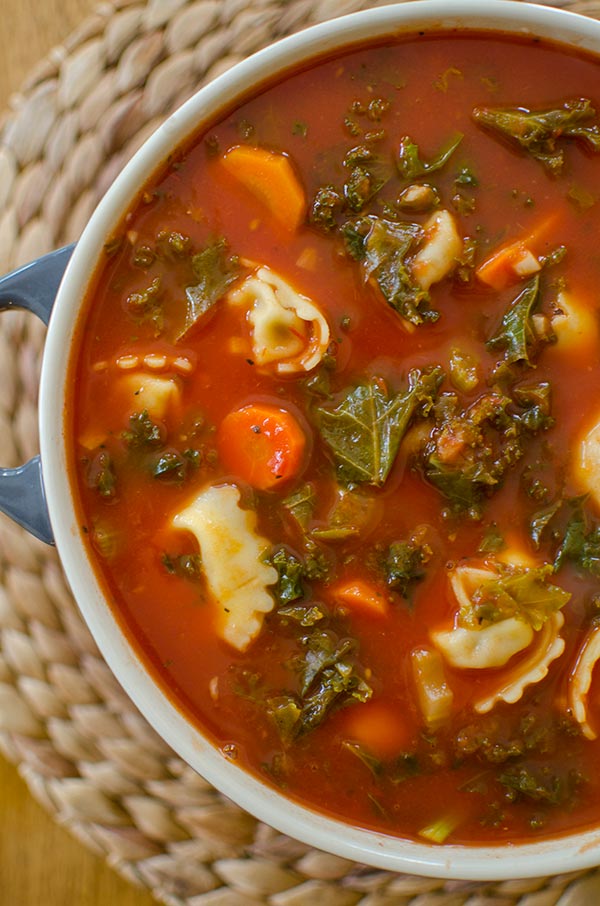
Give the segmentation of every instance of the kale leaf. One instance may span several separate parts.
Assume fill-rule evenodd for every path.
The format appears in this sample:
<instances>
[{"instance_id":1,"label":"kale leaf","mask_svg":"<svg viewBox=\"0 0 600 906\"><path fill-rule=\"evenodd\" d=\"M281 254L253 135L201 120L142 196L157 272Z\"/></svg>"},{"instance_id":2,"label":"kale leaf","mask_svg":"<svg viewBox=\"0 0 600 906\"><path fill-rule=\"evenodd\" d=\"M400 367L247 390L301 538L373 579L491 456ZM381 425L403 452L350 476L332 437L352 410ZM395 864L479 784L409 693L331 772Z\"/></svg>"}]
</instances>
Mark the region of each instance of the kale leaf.
<instances>
[{"instance_id":1,"label":"kale leaf","mask_svg":"<svg viewBox=\"0 0 600 906\"><path fill-rule=\"evenodd\" d=\"M571 594L563 589L548 582L554 571L550 563L540 567L515 567L501 566L498 577L485 582L475 590L469 601L469 607L462 606L459 613L458 622L461 627L475 629L513 617L525 621L535 630L539 630L546 620L570 600Z\"/></svg>"},{"instance_id":2,"label":"kale leaf","mask_svg":"<svg viewBox=\"0 0 600 906\"><path fill-rule=\"evenodd\" d=\"M556 146L559 139L572 137L581 140L592 150L596 152L600 151L600 126L590 123L596 114L589 99L580 98L566 101L561 108L538 111L532 111L525 108L503 109L478 107L473 110L473 118L479 124L503 136L542 163L549 173L559 176L564 163L564 150Z\"/></svg>"},{"instance_id":3,"label":"kale leaf","mask_svg":"<svg viewBox=\"0 0 600 906\"><path fill-rule=\"evenodd\" d=\"M153 422L150 418L147 409L131 415L129 419L130 426L129 430L122 432L122 437L128 447L153 447L161 445L163 441L163 433L160 426Z\"/></svg>"},{"instance_id":4,"label":"kale leaf","mask_svg":"<svg viewBox=\"0 0 600 906\"><path fill-rule=\"evenodd\" d=\"M284 742L289 743L319 726L333 710L349 704L354 701L366 702L372 695L372 689L362 676L355 660L356 642L349 639L339 639L333 632L316 630L304 638L305 654L296 658L296 665L299 675L299 694L285 693L272 696L267 700L267 710L276 724Z\"/></svg>"},{"instance_id":5,"label":"kale leaf","mask_svg":"<svg viewBox=\"0 0 600 906\"><path fill-rule=\"evenodd\" d=\"M195 283L186 287L185 291L187 307L184 327L176 338L182 340L189 332L216 303L223 295L230 285L240 276L241 270L239 260L236 256L228 256L228 244L224 239L220 239L192 256L191 263Z\"/></svg>"},{"instance_id":6,"label":"kale leaf","mask_svg":"<svg viewBox=\"0 0 600 906\"><path fill-rule=\"evenodd\" d=\"M318 427L322 437L331 450L338 465L342 477L347 481L364 482L379 486L384 484L394 464L401 441L409 426L413 417L422 406L427 413L432 406L444 374L438 366L426 371L411 369L407 391L389 395L382 385L382 381L374 378L344 393L342 399L334 408L318 407L316 411Z\"/></svg>"},{"instance_id":7,"label":"kale leaf","mask_svg":"<svg viewBox=\"0 0 600 906\"><path fill-rule=\"evenodd\" d=\"M147 324L151 325L155 337L159 336L164 330L164 314L162 302L162 287L161 278L156 276L146 288L138 292L130 293L127 297L124 308L138 326Z\"/></svg>"},{"instance_id":8,"label":"kale leaf","mask_svg":"<svg viewBox=\"0 0 600 906\"><path fill-rule=\"evenodd\" d=\"M303 531L307 530L313 514L316 502L316 495L313 485L309 483L305 483L282 501L282 507Z\"/></svg>"},{"instance_id":9,"label":"kale leaf","mask_svg":"<svg viewBox=\"0 0 600 906\"><path fill-rule=\"evenodd\" d=\"M270 563L276 568L278 579L274 594L282 605L286 605L305 596L302 582L305 572L303 563L292 554L282 547L275 552L270 558Z\"/></svg>"},{"instance_id":10,"label":"kale leaf","mask_svg":"<svg viewBox=\"0 0 600 906\"><path fill-rule=\"evenodd\" d=\"M391 171L384 160L366 145L360 145L348 151L342 163L349 173L343 189L346 206L352 212L359 213L386 183L391 178Z\"/></svg>"},{"instance_id":11,"label":"kale leaf","mask_svg":"<svg viewBox=\"0 0 600 906\"><path fill-rule=\"evenodd\" d=\"M354 489L339 488L332 508L329 514L327 525L313 529L311 536L320 540L330 542L344 540L349 537L358 536L371 517L375 502L373 498Z\"/></svg>"},{"instance_id":12,"label":"kale leaf","mask_svg":"<svg viewBox=\"0 0 600 906\"><path fill-rule=\"evenodd\" d=\"M532 319L532 315L539 301L539 275L531 279L513 301L504 315L497 331L487 342L487 348L504 350L504 359L507 364L522 362L527 365L532 365L530 357L538 342Z\"/></svg>"},{"instance_id":13,"label":"kale leaf","mask_svg":"<svg viewBox=\"0 0 600 906\"><path fill-rule=\"evenodd\" d=\"M566 526L563 538L554 558L554 568L556 572L568 561L598 577L600 573L600 527L589 520L583 508L584 498L576 498L570 502L575 509Z\"/></svg>"},{"instance_id":14,"label":"kale leaf","mask_svg":"<svg viewBox=\"0 0 600 906\"><path fill-rule=\"evenodd\" d=\"M499 392L487 392L464 411L443 411L441 419L424 451L423 468L426 479L441 491L449 501L452 516L468 512L472 518L480 518L482 498L499 488L506 473L523 455L522 428L517 417L508 410L512 402L508 396Z\"/></svg>"},{"instance_id":15,"label":"kale leaf","mask_svg":"<svg viewBox=\"0 0 600 906\"><path fill-rule=\"evenodd\" d=\"M370 215L358 220L346 222L341 228L348 253L361 262L366 279L373 278L387 303L404 318L416 326L438 320L439 313L429 308L430 295L414 281L409 266L409 257L424 232L419 224L407 221L396 222Z\"/></svg>"},{"instance_id":16,"label":"kale leaf","mask_svg":"<svg viewBox=\"0 0 600 906\"><path fill-rule=\"evenodd\" d=\"M448 161L464 137L462 133L457 133L443 149L428 162L421 160L419 148L408 136L404 136L400 141L397 164L400 175L403 179L410 180L424 176L441 169Z\"/></svg>"},{"instance_id":17,"label":"kale leaf","mask_svg":"<svg viewBox=\"0 0 600 906\"><path fill-rule=\"evenodd\" d=\"M383 569L388 587L400 594L405 600L409 595L409 591L413 584L424 578L425 574L423 567L431 557L431 550L427 544L416 543L412 540L394 542L390 544L382 564Z\"/></svg>"}]
</instances>

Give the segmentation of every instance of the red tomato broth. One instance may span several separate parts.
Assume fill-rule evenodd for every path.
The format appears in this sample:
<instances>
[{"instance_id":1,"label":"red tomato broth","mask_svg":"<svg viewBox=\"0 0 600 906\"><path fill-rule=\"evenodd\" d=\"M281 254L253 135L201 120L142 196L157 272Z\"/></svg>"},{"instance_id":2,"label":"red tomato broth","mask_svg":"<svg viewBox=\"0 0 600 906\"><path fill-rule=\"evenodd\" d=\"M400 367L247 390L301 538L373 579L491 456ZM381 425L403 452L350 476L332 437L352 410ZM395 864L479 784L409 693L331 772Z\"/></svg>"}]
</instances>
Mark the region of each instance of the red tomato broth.
<instances>
[{"instance_id":1,"label":"red tomato broth","mask_svg":"<svg viewBox=\"0 0 600 906\"><path fill-rule=\"evenodd\" d=\"M448 278L431 287L432 302L442 317L409 333L375 287L364 283L359 266L327 235L306 224L288 236L261 205L219 165L219 154L241 141L288 153L310 200L321 185L343 182L342 157L358 141L343 124L352 100L386 96L393 103L381 122L387 137L376 148L391 151L407 133L428 161L456 130L465 134L462 143L434 182L446 202L459 166L472 167L479 182L474 213L455 213L461 237L480 230L488 254L503 243L528 236L547 215L556 214L556 225L537 250L541 256L564 243L568 253L547 279L568 278L569 291L594 305L600 258L594 239L595 207L581 211L565 198L569 185L580 185L600 197L600 160L571 140L566 148L565 176L551 180L538 161L516 152L471 121L470 112L477 105L552 107L571 97L587 97L600 110L599 61L541 42L490 37L433 34L361 50L289 75L207 129L166 168L123 224L124 242L102 265L82 319L71 367L74 380L69 412L73 481L85 530L93 536L99 523L116 535L116 551L108 563L97 550L92 559L117 615L171 697L236 762L311 807L355 824L410 838L448 813L455 824L449 841L467 843L525 840L540 813L541 834L555 835L599 822L600 792L594 767L600 744L562 734L557 759L583 773L587 780L575 807L545 808L529 801L505 802L493 778L494 764L451 758L453 734L476 720L470 704L494 682L495 671L445 669L455 697L453 722L436 733L425 733L406 652L429 642L429 632L450 624L457 604L448 588L448 568L475 553L492 522L538 557L527 534L527 519L541 505L523 501L523 471L530 467L554 488L549 474L557 463L571 496L580 492L568 476L569 449L598 415L586 402L600 382L598 351L585 358L546 346L536 361L535 379L552 381L552 413L558 424L507 473L501 489L485 504L482 521L443 519L444 497L415 470L402 448L384 487L371 493L385 504L365 537L325 546L337 579L350 579L364 567L365 548L407 537L419 524L430 526L431 565L411 591L409 605L397 596L388 617L380 621L348 608L343 625L360 640L360 663L368 667L374 702L393 709L402 722L409 753L417 753L421 768L397 781L381 780L344 745L349 708L340 709L285 751L285 771L275 765L283 746L275 726L256 704L235 691L239 669L266 674L272 689L289 687L293 638L270 617L245 655L214 637L213 612L205 587L164 571L161 556L192 551L194 539L170 527L171 518L207 483L235 482L241 489L243 506L254 505L261 536L300 552L302 534L277 510L278 501L304 480L312 481L318 502L312 525L325 525L334 500L331 457L307 415L307 394L300 381L259 370L252 361L243 310L219 302L200 325L176 343L171 336L183 317L182 263L161 268L166 337L135 326L125 312L126 297L147 287L153 273L132 265L131 244L151 243L162 228L181 231L197 249L216 236L223 236L233 254L271 268L327 313L336 363L331 383L336 393L374 374L395 390L405 387L408 370L436 363L447 372L450 350L458 343L477 354L487 374L502 355L483 346L520 286L496 292L476 283L465 287ZM202 415L203 464L180 484L162 484L129 463L120 448L133 408L115 383L115 359L136 350L188 357L193 373L177 375L182 405L160 420L171 443L181 444L196 413ZM258 401L291 410L307 430L310 455L299 478L259 494L219 465L214 431L231 411ZM516 714L556 715L565 697L565 683L584 633L585 601L599 588L596 580L566 565L556 582L574 594L565 611L565 651L542 682L529 687L516 705L497 704L491 713L503 739L510 737ZM107 432L106 446L120 466L118 498L103 502L86 480L89 454L78 440L96 427ZM324 583L312 582L312 601L328 600ZM486 381L460 396L465 405L477 400ZM305 249L311 249L311 267L301 266ZM560 89L552 87L560 69Z\"/></svg>"}]
</instances>

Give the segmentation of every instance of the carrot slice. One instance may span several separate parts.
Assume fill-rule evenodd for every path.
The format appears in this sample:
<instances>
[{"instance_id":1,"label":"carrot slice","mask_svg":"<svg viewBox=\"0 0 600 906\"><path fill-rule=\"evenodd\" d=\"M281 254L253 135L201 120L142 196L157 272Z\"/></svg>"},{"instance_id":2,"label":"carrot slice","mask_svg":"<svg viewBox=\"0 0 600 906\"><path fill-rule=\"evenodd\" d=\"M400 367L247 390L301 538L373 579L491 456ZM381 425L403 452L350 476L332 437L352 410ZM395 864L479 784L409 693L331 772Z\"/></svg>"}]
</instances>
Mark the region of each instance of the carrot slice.
<instances>
[{"instance_id":1,"label":"carrot slice","mask_svg":"<svg viewBox=\"0 0 600 906\"><path fill-rule=\"evenodd\" d=\"M267 490L297 475L302 468L306 444L306 436L295 417L287 410L264 404L252 404L230 412L223 420L218 430L217 439L218 450L223 466L230 472L259 490Z\"/></svg>"},{"instance_id":2,"label":"carrot slice","mask_svg":"<svg viewBox=\"0 0 600 906\"><path fill-rule=\"evenodd\" d=\"M359 610L364 613L379 616L386 616L389 609L389 602L383 594L375 589L368 583L360 578L355 580L345 581L331 587L330 591L335 601L346 605L352 609Z\"/></svg>"},{"instance_id":3,"label":"carrot slice","mask_svg":"<svg viewBox=\"0 0 600 906\"><path fill-rule=\"evenodd\" d=\"M396 756L406 748L410 742L408 730L398 709L387 703L377 700L348 708L344 713L342 732L349 742L358 743L375 756L384 759Z\"/></svg>"},{"instance_id":4,"label":"carrot slice","mask_svg":"<svg viewBox=\"0 0 600 906\"><path fill-rule=\"evenodd\" d=\"M496 290L500 290L540 270L540 266L534 250L539 248L548 232L556 223L556 216L550 216L539 224L535 230L529 235L499 248L477 267L475 273L482 282Z\"/></svg>"},{"instance_id":5,"label":"carrot slice","mask_svg":"<svg viewBox=\"0 0 600 906\"><path fill-rule=\"evenodd\" d=\"M265 205L280 224L292 231L296 230L304 218L306 203L304 192L290 160L286 155L261 148L239 145L227 150L222 159L223 165L231 175L246 187L261 203Z\"/></svg>"}]
</instances>

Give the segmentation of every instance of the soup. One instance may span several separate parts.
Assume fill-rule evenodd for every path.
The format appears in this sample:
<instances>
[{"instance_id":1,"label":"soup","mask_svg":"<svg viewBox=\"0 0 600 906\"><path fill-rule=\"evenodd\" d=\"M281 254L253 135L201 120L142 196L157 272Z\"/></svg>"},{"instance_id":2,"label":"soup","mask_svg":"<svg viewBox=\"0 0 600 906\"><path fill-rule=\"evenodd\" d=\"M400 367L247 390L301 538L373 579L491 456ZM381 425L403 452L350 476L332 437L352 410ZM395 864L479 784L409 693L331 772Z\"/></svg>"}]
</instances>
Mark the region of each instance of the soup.
<instances>
[{"instance_id":1,"label":"soup","mask_svg":"<svg viewBox=\"0 0 600 906\"><path fill-rule=\"evenodd\" d=\"M290 73L209 124L149 183L110 239L82 315L71 365L72 393L67 415L72 477L91 558L120 621L173 701L237 764L304 805L353 824L410 839L459 843L518 841L588 827L600 819L596 661L600 653L600 469L599 253L594 229L600 188L599 62L545 42L480 34L431 33L358 48Z\"/></svg>"}]
</instances>

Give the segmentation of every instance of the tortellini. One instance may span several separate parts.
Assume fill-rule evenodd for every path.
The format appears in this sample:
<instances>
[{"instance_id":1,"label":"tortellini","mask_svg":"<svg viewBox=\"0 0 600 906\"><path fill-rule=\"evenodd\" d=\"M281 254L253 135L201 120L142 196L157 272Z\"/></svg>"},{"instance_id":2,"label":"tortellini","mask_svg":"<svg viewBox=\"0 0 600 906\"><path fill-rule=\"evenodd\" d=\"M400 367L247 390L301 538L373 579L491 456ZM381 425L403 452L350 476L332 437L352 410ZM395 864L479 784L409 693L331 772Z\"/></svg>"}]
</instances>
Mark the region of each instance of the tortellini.
<instances>
[{"instance_id":1,"label":"tortellini","mask_svg":"<svg viewBox=\"0 0 600 906\"><path fill-rule=\"evenodd\" d=\"M504 666L514 655L528 647L533 639L534 632L531 626L519 619L509 618L481 629L467 629L458 626L450 630L434 632L430 635L436 646L442 653L445 659L451 666L463 669L486 669Z\"/></svg>"},{"instance_id":2,"label":"tortellini","mask_svg":"<svg viewBox=\"0 0 600 906\"><path fill-rule=\"evenodd\" d=\"M448 665L456 669L482 670L498 670L498 677L491 690L473 701L472 706L477 713L486 713L501 701L513 703L521 698L527 686L541 681L547 675L550 664L563 653L566 644L559 633L564 623L563 614L557 611L549 614L540 629L535 630L528 621L517 616L509 616L478 628L464 627L458 624L459 611L453 628L431 631L430 638ZM450 584L461 610L466 613L472 606L472 596L484 583L497 581L499 574L495 568L462 566L453 570L450 576ZM514 666L510 666L511 659L518 654L523 655Z\"/></svg>"},{"instance_id":3,"label":"tortellini","mask_svg":"<svg viewBox=\"0 0 600 906\"><path fill-rule=\"evenodd\" d=\"M453 270L462 252L463 242L458 232L454 218L448 210L442 210L433 214L431 218L425 223L425 239L424 243L415 256L412 263L412 274L417 283L422 289L427 290L435 283L439 282Z\"/></svg>"},{"instance_id":4,"label":"tortellini","mask_svg":"<svg viewBox=\"0 0 600 906\"><path fill-rule=\"evenodd\" d=\"M574 719L580 724L582 732L587 739L596 739L597 733L590 724L588 719L587 704L587 697L591 685L593 671L600 657L600 625L596 625L590 630L580 650L575 667L569 679L568 690L568 705Z\"/></svg>"},{"instance_id":5,"label":"tortellini","mask_svg":"<svg viewBox=\"0 0 600 906\"><path fill-rule=\"evenodd\" d=\"M592 310L589 305L563 290L558 295L556 306L558 310L551 319L552 328L556 338L558 350L586 354L593 348L598 346L599 335L598 326L598 313Z\"/></svg>"},{"instance_id":6,"label":"tortellini","mask_svg":"<svg viewBox=\"0 0 600 906\"><path fill-rule=\"evenodd\" d=\"M274 598L268 590L277 580L276 569L264 562L269 543L259 536L255 529L256 519L254 514L239 507L240 493L234 485L210 486L199 493L191 503L173 518L174 527L192 532L198 540L205 577L210 591L217 605L216 631L221 638L239 651L245 651L261 630L264 616L274 608Z\"/></svg>"},{"instance_id":7,"label":"tortellini","mask_svg":"<svg viewBox=\"0 0 600 906\"><path fill-rule=\"evenodd\" d=\"M273 368L279 375L294 374L312 370L319 364L329 344L330 332L327 320L314 302L299 293L269 268L262 266L252 273L236 288L227 297L230 304L248 307L247 318L251 328L253 360L258 367Z\"/></svg>"},{"instance_id":8,"label":"tortellini","mask_svg":"<svg viewBox=\"0 0 600 906\"><path fill-rule=\"evenodd\" d=\"M475 702L473 706L475 711L479 713L487 713L500 701L512 704L519 700L528 686L539 682L546 677L550 664L556 659L561 656L565 648L565 642L559 633L565 621L562 613L556 612L550 616L535 636L531 651L524 660L502 677L496 688L490 693Z\"/></svg>"},{"instance_id":9,"label":"tortellini","mask_svg":"<svg viewBox=\"0 0 600 906\"><path fill-rule=\"evenodd\" d=\"M574 476L582 491L589 494L600 509L600 420L597 420L577 444L574 462Z\"/></svg>"}]
</instances>

